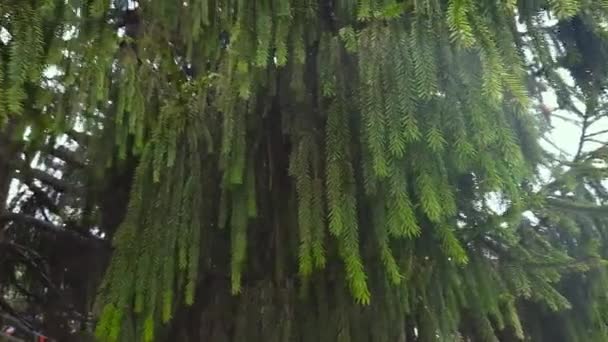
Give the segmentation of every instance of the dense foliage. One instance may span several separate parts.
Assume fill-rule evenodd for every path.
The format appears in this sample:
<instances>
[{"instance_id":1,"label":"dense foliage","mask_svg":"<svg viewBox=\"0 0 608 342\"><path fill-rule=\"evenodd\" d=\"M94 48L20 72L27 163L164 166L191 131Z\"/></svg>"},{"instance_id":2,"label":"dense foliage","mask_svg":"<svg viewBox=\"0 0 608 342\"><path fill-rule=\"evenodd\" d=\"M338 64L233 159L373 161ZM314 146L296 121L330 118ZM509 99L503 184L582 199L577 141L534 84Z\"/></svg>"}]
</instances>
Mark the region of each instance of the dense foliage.
<instances>
[{"instance_id":1,"label":"dense foliage","mask_svg":"<svg viewBox=\"0 0 608 342\"><path fill-rule=\"evenodd\" d=\"M587 0L474 1L470 0L240 0L134 1L116 0L0 0L0 143L0 199L7 197L9 180L17 176L30 192L0 214L0 223L7 222L0 239L21 262L4 261L0 285L12 291L51 286L32 278L4 274L45 274L18 242L54 256L32 230L33 225L54 236L70 233L65 247L91 243L99 249L78 248L58 263L87 254L72 270L90 262L103 269L109 251L102 245L111 237L114 247L102 283L95 274L72 276L70 285L81 289L78 307L96 314L96 336L101 341L205 340L222 341L608 341L608 280L605 265L608 227L605 186L607 149L592 125L606 115L608 2ZM538 143L548 124L535 108L547 86L556 92L560 108L581 118L583 131L579 151L569 160L544 152ZM51 175L32 166L37 163L62 175ZM551 180L541 180L538 175L550 168ZM55 217L39 218L50 209ZM98 284L95 309L91 304ZM66 140L77 146L67 150Z\"/></svg>"}]
</instances>

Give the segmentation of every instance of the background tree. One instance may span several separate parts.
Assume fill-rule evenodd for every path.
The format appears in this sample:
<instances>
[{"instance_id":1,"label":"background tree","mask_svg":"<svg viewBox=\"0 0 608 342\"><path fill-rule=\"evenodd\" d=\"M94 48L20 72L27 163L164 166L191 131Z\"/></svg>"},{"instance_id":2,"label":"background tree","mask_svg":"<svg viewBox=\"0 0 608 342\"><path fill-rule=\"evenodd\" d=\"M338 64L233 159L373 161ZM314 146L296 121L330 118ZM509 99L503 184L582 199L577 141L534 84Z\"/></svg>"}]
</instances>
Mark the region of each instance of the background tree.
<instances>
[{"instance_id":1,"label":"background tree","mask_svg":"<svg viewBox=\"0 0 608 342\"><path fill-rule=\"evenodd\" d=\"M74 35L78 22L73 4L46 2L31 2L27 4L9 1L0 3L0 61L0 117L3 123L0 135L0 182L1 186L0 233L4 238L0 240L0 299L2 310L27 322L33 331L42 331L60 341L84 341L85 337L77 332L94 327L92 307L97 287L111 251L108 241L124 214L132 169L127 163L103 169L103 177L91 162L93 152L94 115L80 110L81 103L69 92L79 92L74 88L67 90L63 72L56 63L60 60L78 65L82 59L82 49L77 53L69 49L81 35ZM71 109L76 115L66 115Z\"/></svg>"},{"instance_id":2,"label":"background tree","mask_svg":"<svg viewBox=\"0 0 608 342\"><path fill-rule=\"evenodd\" d=\"M149 2L114 1L33 1L22 7L20 1L0 1L0 25L11 36L0 45L2 105L8 123L22 127L12 139L20 141L26 126L34 132L33 142L18 143L11 169L32 192L4 215L11 243L34 236L33 227L53 228L53 236L69 235L65 250L83 251L77 239L100 244L113 238L114 250L98 300L97 336L102 340L135 340L426 341L603 340L606 326L603 310L604 206L604 146L586 152L583 143L593 138L587 128L602 115L606 8L602 1L343 1L298 0ZM574 112L579 101L584 102L582 146L572 162L544 155L538 144L538 124L529 110L542 82L557 90L560 107ZM64 134L73 136L78 148L61 157L61 179L47 178L56 158L43 158ZM51 276L62 277L73 254L51 260ZM90 309L91 290L69 300L80 313ZM95 275L74 278L72 287L89 289L97 283ZM541 165L552 166L554 181L542 185L537 178ZM558 75L566 67L576 84L568 86ZM43 170L29 168L33 157L42 158ZM57 207L52 219L39 219L51 206ZM130 189L129 205L116 191ZM547 324L564 321L564 334ZM104 256L94 253L93 261L104 266ZM49 242L28 244L38 252ZM547 16L558 18L556 26L547 26ZM22 285L22 279L10 279L10 286ZM496 197L505 210L496 211Z\"/></svg>"}]
</instances>

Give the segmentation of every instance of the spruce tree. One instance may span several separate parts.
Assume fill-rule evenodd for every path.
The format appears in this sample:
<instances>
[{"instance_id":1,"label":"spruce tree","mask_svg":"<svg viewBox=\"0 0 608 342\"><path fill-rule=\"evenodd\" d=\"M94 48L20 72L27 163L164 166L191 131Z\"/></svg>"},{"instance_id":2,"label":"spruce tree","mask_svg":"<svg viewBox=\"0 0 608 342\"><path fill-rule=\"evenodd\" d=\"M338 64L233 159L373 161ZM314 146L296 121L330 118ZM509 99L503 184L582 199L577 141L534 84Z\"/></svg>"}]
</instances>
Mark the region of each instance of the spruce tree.
<instances>
[{"instance_id":1,"label":"spruce tree","mask_svg":"<svg viewBox=\"0 0 608 342\"><path fill-rule=\"evenodd\" d=\"M56 137L80 126L86 133L92 179L97 181L118 166L136 162L126 214L113 239L113 254L97 299L97 337L103 341L205 340L218 341L551 341L603 340L606 336L604 243L605 207L604 169L595 165L606 158L605 146L586 153L581 148L570 165L557 164L538 146L541 126L533 110L540 80L557 90L561 107L573 111L581 97L585 102L584 126L603 116L607 6L604 1L554 0L540 1L396 0L114 1L0 0L0 27L6 31L0 47L0 119ZM554 166L554 181L539 188L538 169L544 165ZM557 69L568 69L576 86L564 84ZM495 210L492 198L497 198L505 212ZM538 223L525 218L525 211L534 213ZM550 327L554 322L568 322L558 329Z\"/></svg>"}]
</instances>

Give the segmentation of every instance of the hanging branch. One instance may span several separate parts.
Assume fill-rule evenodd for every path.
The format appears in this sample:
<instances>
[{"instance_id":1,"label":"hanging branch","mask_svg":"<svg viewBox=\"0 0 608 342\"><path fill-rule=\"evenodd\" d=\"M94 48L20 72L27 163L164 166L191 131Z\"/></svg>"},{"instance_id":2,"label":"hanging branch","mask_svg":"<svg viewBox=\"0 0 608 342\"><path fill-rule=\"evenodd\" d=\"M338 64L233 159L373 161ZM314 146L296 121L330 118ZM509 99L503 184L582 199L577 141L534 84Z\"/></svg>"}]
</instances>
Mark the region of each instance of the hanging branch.
<instances>
[{"instance_id":1,"label":"hanging branch","mask_svg":"<svg viewBox=\"0 0 608 342\"><path fill-rule=\"evenodd\" d=\"M48 150L50 151L46 152L55 157L60 159L73 166L80 168L86 168L86 161L79 155L75 152L70 150L63 146L59 146Z\"/></svg>"},{"instance_id":2,"label":"hanging branch","mask_svg":"<svg viewBox=\"0 0 608 342\"><path fill-rule=\"evenodd\" d=\"M91 234L86 234L79 233L74 230L67 229L63 226L60 226L47 221L42 220L30 215L20 213L16 213L7 213L0 216L0 226L12 221L28 225L34 228L38 228L42 233L54 235L62 235L71 237L83 241L95 241L105 244L108 242ZM9 229L5 227L4 230Z\"/></svg>"},{"instance_id":3,"label":"hanging branch","mask_svg":"<svg viewBox=\"0 0 608 342\"><path fill-rule=\"evenodd\" d=\"M578 213L586 213L594 215L599 215L608 217L608 206L604 206L598 205L591 203L580 203L562 199L550 197L546 199L546 203L554 207L567 210Z\"/></svg>"},{"instance_id":4,"label":"hanging branch","mask_svg":"<svg viewBox=\"0 0 608 342\"><path fill-rule=\"evenodd\" d=\"M54 200L50 198L48 194L43 190L39 187L34 184L31 179L24 183L33 194L36 200L43 206L50 210L55 214L59 216L60 210L58 206Z\"/></svg>"},{"instance_id":5,"label":"hanging branch","mask_svg":"<svg viewBox=\"0 0 608 342\"><path fill-rule=\"evenodd\" d=\"M82 146L87 146L87 142L91 139L89 135L85 133L72 130L68 130L70 131L65 132L66 135L79 145Z\"/></svg>"},{"instance_id":6,"label":"hanging branch","mask_svg":"<svg viewBox=\"0 0 608 342\"><path fill-rule=\"evenodd\" d=\"M71 183L59 178L53 176L46 172L36 168L26 167L22 165L18 170L21 172L17 172L13 175L27 183L33 178L38 180L44 184L49 186L55 190L61 192L66 192L79 193L84 190L80 188Z\"/></svg>"}]
</instances>

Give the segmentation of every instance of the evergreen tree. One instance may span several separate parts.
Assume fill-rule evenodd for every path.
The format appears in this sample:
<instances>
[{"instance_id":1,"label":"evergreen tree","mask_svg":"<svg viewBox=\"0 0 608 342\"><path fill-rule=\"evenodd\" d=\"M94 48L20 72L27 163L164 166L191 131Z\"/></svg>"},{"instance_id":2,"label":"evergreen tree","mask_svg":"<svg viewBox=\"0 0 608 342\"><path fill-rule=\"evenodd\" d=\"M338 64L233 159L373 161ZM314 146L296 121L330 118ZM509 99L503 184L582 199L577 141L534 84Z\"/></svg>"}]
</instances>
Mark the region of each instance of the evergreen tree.
<instances>
[{"instance_id":1,"label":"evergreen tree","mask_svg":"<svg viewBox=\"0 0 608 342\"><path fill-rule=\"evenodd\" d=\"M110 1L0 0L0 118L5 126L33 127L39 136L58 137L79 127L87 134L89 188L136 162L126 215L113 238L113 255L97 297L99 319L95 333L101 341L205 340L218 341L598 341L606 339L605 256L605 166L596 165L607 158L605 145L585 152L583 141L592 138L586 128L604 115L607 2L590 0L482 1L460 0L268 0ZM584 102L582 145L572 162L556 161L538 146L540 124L532 109L542 81L557 91L561 108L573 111ZM552 166L554 181L539 187L539 167ZM100 198L89 195L90 207L113 216ZM574 77L575 86L566 84L558 75L563 67ZM505 212L496 211L492 198L498 198ZM83 214L90 225L96 216ZM525 218L532 211L538 222Z\"/></svg>"}]
</instances>

